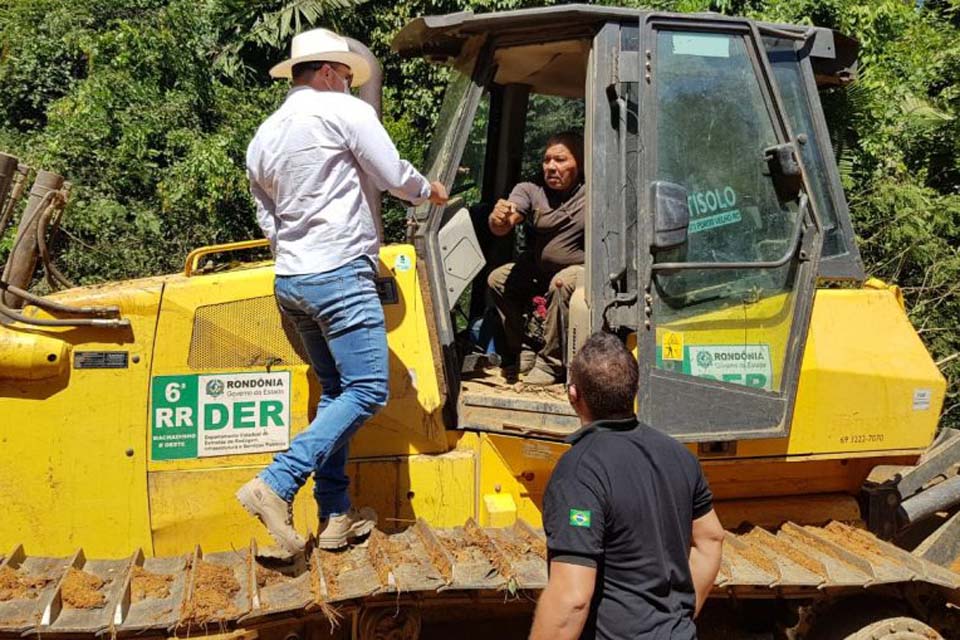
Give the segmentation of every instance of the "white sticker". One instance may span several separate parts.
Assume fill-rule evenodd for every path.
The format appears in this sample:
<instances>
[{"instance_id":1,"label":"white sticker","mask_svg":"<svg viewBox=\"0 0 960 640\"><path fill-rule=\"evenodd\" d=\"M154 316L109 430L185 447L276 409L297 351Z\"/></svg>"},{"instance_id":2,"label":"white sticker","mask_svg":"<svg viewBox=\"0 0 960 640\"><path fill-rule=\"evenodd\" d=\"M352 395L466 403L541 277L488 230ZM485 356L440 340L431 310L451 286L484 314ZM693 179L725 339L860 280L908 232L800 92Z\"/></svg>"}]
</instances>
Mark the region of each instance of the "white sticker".
<instances>
[{"instance_id":1,"label":"white sticker","mask_svg":"<svg viewBox=\"0 0 960 640\"><path fill-rule=\"evenodd\" d=\"M524 442L521 448L521 453L525 458L552 461L558 458L557 453L549 445L533 442Z\"/></svg>"},{"instance_id":2,"label":"white sticker","mask_svg":"<svg viewBox=\"0 0 960 640\"><path fill-rule=\"evenodd\" d=\"M281 451L289 448L290 402L291 388L289 371L271 373L204 375L198 376L198 440L197 455L201 457Z\"/></svg>"},{"instance_id":3,"label":"white sticker","mask_svg":"<svg viewBox=\"0 0 960 640\"><path fill-rule=\"evenodd\" d=\"M930 389L918 388L913 391L913 396L912 407L914 411L924 411L930 409L932 397L932 392Z\"/></svg>"},{"instance_id":4,"label":"white sticker","mask_svg":"<svg viewBox=\"0 0 960 640\"><path fill-rule=\"evenodd\" d=\"M729 50L730 38L725 35L701 34L674 34L672 38L674 55L686 55L717 58L730 58Z\"/></svg>"},{"instance_id":5,"label":"white sticker","mask_svg":"<svg viewBox=\"0 0 960 640\"><path fill-rule=\"evenodd\" d=\"M394 271L399 272L404 272L409 271L412 267L412 261L410 257L404 254L400 254L396 256L394 263Z\"/></svg>"},{"instance_id":6,"label":"white sticker","mask_svg":"<svg viewBox=\"0 0 960 640\"><path fill-rule=\"evenodd\" d=\"M735 345L689 346L690 375L772 391L772 366L768 345Z\"/></svg>"}]
</instances>

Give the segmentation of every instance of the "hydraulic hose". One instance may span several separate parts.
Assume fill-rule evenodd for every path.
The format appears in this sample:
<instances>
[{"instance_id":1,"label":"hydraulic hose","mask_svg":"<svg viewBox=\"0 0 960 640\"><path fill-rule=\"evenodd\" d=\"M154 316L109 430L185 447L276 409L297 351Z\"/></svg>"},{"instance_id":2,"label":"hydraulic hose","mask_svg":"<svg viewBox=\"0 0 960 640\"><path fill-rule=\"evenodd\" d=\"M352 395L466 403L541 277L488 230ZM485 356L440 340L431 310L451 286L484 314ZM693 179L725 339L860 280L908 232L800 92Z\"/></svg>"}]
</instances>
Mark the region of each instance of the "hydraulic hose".
<instances>
[{"instance_id":1,"label":"hydraulic hose","mask_svg":"<svg viewBox=\"0 0 960 640\"><path fill-rule=\"evenodd\" d=\"M20 288L0 280L0 290L12 294L37 307L53 313L59 313L84 316L93 316L105 318L117 318L120 313L120 308L116 306L93 306L79 307L67 305L38 296Z\"/></svg>"},{"instance_id":2,"label":"hydraulic hose","mask_svg":"<svg viewBox=\"0 0 960 640\"><path fill-rule=\"evenodd\" d=\"M36 227L42 214L54 196L51 193L60 191L64 183L63 177L51 172L39 170L30 191L20 222L16 238L9 255L1 278L8 283L27 289L34 275L39 256L39 252L36 241ZM14 296L4 293L3 300L7 307L16 308L20 307L20 301Z\"/></svg>"},{"instance_id":3,"label":"hydraulic hose","mask_svg":"<svg viewBox=\"0 0 960 640\"><path fill-rule=\"evenodd\" d=\"M89 318L67 319L49 319L28 317L8 307L0 301L0 314L10 320L29 325L44 327L93 327L115 329L130 327L129 319L99 319Z\"/></svg>"},{"instance_id":4,"label":"hydraulic hose","mask_svg":"<svg viewBox=\"0 0 960 640\"><path fill-rule=\"evenodd\" d=\"M42 214L38 223L36 237L42 263L47 280L52 289L56 289L58 285L64 288L73 288L77 286L64 276L52 261L47 242L47 232L51 220L53 220L53 230L57 228L65 203L66 199L62 192L56 192L59 196L53 198Z\"/></svg>"}]
</instances>

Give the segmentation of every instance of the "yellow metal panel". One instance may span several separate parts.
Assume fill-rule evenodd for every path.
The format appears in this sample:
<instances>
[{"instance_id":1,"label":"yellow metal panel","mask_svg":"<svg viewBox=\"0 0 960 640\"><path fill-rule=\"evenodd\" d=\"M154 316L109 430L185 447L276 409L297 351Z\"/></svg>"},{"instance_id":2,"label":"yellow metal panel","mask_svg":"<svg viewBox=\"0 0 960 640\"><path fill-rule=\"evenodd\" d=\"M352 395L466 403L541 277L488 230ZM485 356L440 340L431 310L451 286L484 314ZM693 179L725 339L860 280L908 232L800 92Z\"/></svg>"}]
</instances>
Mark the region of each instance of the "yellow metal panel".
<instances>
[{"instance_id":1,"label":"yellow metal panel","mask_svg":"<svg viewBox=\"0 0 960 640\"><path fill-rule=\"evenodd\" d=\"M400 303L384 305L390 350L391 391L389 404L360 431L351 443L351 454L360 457L443 451L447 446L440 413L441 395L430 345L431 341L423 308L423 300L416 273L416 256L410 245L392 245L381 249L380 275L395 277ZM200 370L191 368L187 361L194 325L194 316L198 307L229 303L240 300L273 295L273 272L270 264L259 267L188 278L181 276L171 277L164 295L163 307L157 330L157 350L153 376L266 370L263 366ZM293 378L292 417L294 433L309 424L320 396L320 388L306 363L293 366L273 366L273 371L290 370ZM270 455L244 455L221 459L215 464L246 464L257 466L269 463ZM151 468L202 468L210 465L199 460L152 463ZM256 338L256 331L272 329L252 325L249 334L236 337L248 341Z\"/></svg>"},{"instance_id":2,"label":"yellow metal panel","mask_svg":"<svg viewBox=\"0 0 960 640\"><path fill-rule=\"evenodd\" d=\"M790 435L788 439L743 441L738 444L737 455L742 457L767 455L844 454L853 452L919 450L926 448L934 435L945 391L946 383L909 321L894 292L889 290L817 290L802 366Z\"/></svg>"},{"instance_id":3,"label":"yellow metal panel","mask_svg":"<svg viewBox=\"0 0 960 640\"><path fill-rule=\"evenodd\" d=\"M399 302L384 305L390 350L391 393L389 405L360 430L351 443L351 454L355 459L446 451L447 441L440 415L441 398L422 295L417 277L415 252L409 244L383 248L379 272L395 279ZM153 376L266 371L264 364L220 369L192 368L188 361L198 308L250 299L273 299L273 266L265 265L194 277L172 276L166 288L158 325ZM205 482L207 503L195 517L200 522L223 515L237 528L229 534L211 534L208 538L226 543L225 535L247 537L249 526L233 522L232 518L241 516L234 505L234 491L273 459L270 453L173 460L150 460L149 473L184 474L182 482L172 478L151 482L150 505L158 538L166 536L164 530L194 529L193 523L176 524L190 517L177 506L181 494L193 482ZM397 468L409 469L408 465L388 462L356 466L354 490L360 492L360 503L376 506L384 518L396 518L402 505L398 493ZM306 362L273 365L272 371L291 371L291 437L307 426L314 415L321 390ZM256 340L265 332L282 332L278 315L273 315L269 316L229 322L227 340L242 342L245 353L256 352ZM171 535L171 547L187 542L187 536ZM202 480L204 470L219 478L215 483ZM223 335L212 338L223 345Z\"/></svg>"},{"instance_id":4,"label":"yellow metal panel","mask_svg":"<svg viewBox=\"0 0 960 640\"><path fill-rule=\"evenodd\" d=\"M486 522L488 526L502 528L511 526L517 521L517 508L512 496L510 494L496 493L494 494L484 494L482 503L483 505L482 520Z\"/></svg>"},{"instance_id":5,"label":"yellow metal panel","mask_svg":"<svg viewBox=\"0 0 960 640\"><path fill-rule=\"evenodd\" d=\"M263 526L246 512L233 497L233 491L252 477L253 470L243 467L226 467L217 469L162 471L149 473L150 501L155 555L173 555L187 552L200 543L207 552L246 548L252 539L256 539L259 546L269 546L274 544ZM311 483L301 491L294 503L294 525L305 535L308 530L316 531L318 527L316 509Z\"/></svg>"},{"instance_id":6,"label":"yellow metal panel","mask_svg":"<svg viewBox=\"0 0 960 640\"><path fill-rule=\"evenodd\" d=\"M656 329L656 342L662 353L658 368L682 372L689 364L689 355L684 351L697 346L722 346L737 347L762 345L769 349L769 358L772 377L768 385L769 390L777 391L784 387L782 375L792 324L794 297L792 293L762 298L755 302L738 306L730 306L711 312L661 322Z\"/></svg>"},{"instance_id":7,"label":"yellow metal panel","mask_svg":"<svg viewBox=\"0 0 960 640\"><path fill-rule=\"evenodd\" d=\"M440 455L417 455L407 458L407 473L402 476L397 492L400 499L399 518L406 520L422 518L433 526L442 527L461 526L468 518L476 516L477 509L475 493L476 481L476 457L472 452L454 451ZM409 487L403 484L403 479L409 479Z\"/></svg>"},{"instance_id":8,"label":"yellow metal panel","mask_svg":"<svg viewBox=\"0 0 960 640\"><path fill-rule=\"evenodd\" d=\"M355 505L373 507L377 512L382 530L402 529L421 517L435 527L461 526L467 518L475 515L474 487L475 457L469 452L454 451L447 454L353 461L347 466L351 479L351 499ZM262 525L243 510L225 487L236 488L257 471L249 467L225 467L213 469L160 471L149 474L156 555L184 553L200 542L206 550L222 550L245 547L253 537L262 545L273 544ZM304 535L319 528L312 481L298 493L294 506L294 525Z\"/></svg>"},{"instance_id":9,"label":"yellow metal panel","mask_svg":"<svg viewBox=\"0 0 960 640\"><path fill-rule=\"evenodd\" d=\"M162 279L150 279L68 291L51 297L65 304L119 305L132 326L126 330L66 327L45 329L0 327L1 331L62 341L74 351L123 351L129 356L127 369L62 369L57 376L39 381L0 379L0 503L4 510L0 522L0 550L22 542L31 555L67 555L82 546L89 556L116 558L129 554L131 549L142 546L148 553L152 550L146 494L146 400L154 332Z\"/></svg>"},{"instance_id":10,"label":"yellow metal panel","mask_svg":"<svg viewBox=\"0 0 960 640\"><path fill-rule=\"evenodd\" d=\"M511 496L517 508L517 516L534 526L541 526L542 501L547 481L557 461L568 446L561 443L525 439L520 437L486 434L481 434L480 476L479 494L485 496L489 494L502 494ZM485 515L481 513L481 524L488 527L492 524L484 521Z\"/></svg>"},{"instance_id":11,"label":"yellow metal panel","mask_svg":"<svg viewBox=\"0 0 960 640\"><path fill-rule=\"evenodd\" d=\"M433 526L444 527L461 526L466 519L475 515L476 505L474 494L476 462L471 452L453 451L445 454L433 455L416 455L387 459L371 459L358 461L350 465L348 472L353 480L351 484L351 498L355 505L373 507L378 513L381 528L387 530L401 529L422 518Z\"/></svg>"},{"instance_id":12,"label":"yellow metal panel","mask_svg":"<svg viewBox=\"0 0 960 640\"><path fill-rule=\"evenodd\" d=\"M58 338L35 333L28 333L0 326L0 352L3 356L0 360L0 379L39 380L63 375L69 363L70 344Z\"/></svg>"}]
</instances>

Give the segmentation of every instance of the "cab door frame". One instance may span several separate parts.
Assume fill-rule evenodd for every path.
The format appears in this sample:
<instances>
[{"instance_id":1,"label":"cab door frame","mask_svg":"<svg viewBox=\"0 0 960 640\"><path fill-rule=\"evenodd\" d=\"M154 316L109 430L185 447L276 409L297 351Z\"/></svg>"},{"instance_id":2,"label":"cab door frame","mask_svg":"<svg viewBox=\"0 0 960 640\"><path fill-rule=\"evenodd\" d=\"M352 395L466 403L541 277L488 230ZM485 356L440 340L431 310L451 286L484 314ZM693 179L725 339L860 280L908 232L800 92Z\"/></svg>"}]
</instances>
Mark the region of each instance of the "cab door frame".
<instances>
[{"instance_id":1,"label":"cab door frame","mask_svg":"<svg viewBox=\"0 0 960 640\"><path fill-rule=\"evenodd\" d=\"M709 19L671 14L649 14L641 20L640 59L637 71L641 86L639 110L642 124L642 158L639 171L641 189L637 230L637 264L642 298L637 306L637 335L640 378L638 401L640 420L683 441L724 441L757 438L783 437L788 435L798 384L799 374L813 302L822 242L822 226L813 207L807 204L800 213L801 236L792 259L797 270L793 290L796 296L790 333L786 344L779 392L773 392L666 371L657 367L657 319L654 309L658 292L654 284L655 256L650 249L653 237L653 206L647 193L650 185L657 179L657 33L663 29L742 36L779 144L796 143L789 126L757 26L748 20L719 17ZM794 153L801 168L803 193L809 193L809 182L799 153Z\"/></svg>"}]
</instances>

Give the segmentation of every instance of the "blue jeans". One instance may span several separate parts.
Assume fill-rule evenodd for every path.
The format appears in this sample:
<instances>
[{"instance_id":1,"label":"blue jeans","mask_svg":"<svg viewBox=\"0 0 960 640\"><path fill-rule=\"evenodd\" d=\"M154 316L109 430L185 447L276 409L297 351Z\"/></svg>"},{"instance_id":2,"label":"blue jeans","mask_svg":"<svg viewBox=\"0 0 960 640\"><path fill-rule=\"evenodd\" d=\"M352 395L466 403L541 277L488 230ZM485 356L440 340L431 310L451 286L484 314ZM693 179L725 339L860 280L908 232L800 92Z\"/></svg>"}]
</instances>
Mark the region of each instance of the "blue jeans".
<instances>
[{"instance_id":1,"label":"blue jeans","mask_svg":"<svg viewBox=\"0 0 960 640\"><path fill-rule=\"evenodd\" d=\"M388 351L383 310L376 290L374 265L367 257L360 257L337 269L323 273L275 277L275 294L282 311L293 320L322 387L322 393L315 417L309 427L294 438L288 450L278 454L260 476L279 496L291 503L312 472L315 480L315 494L322 517L345 513L350 507L346 469L350 438L367 420L386 404L388 397Z\"/></svg>"}]
</instances>

